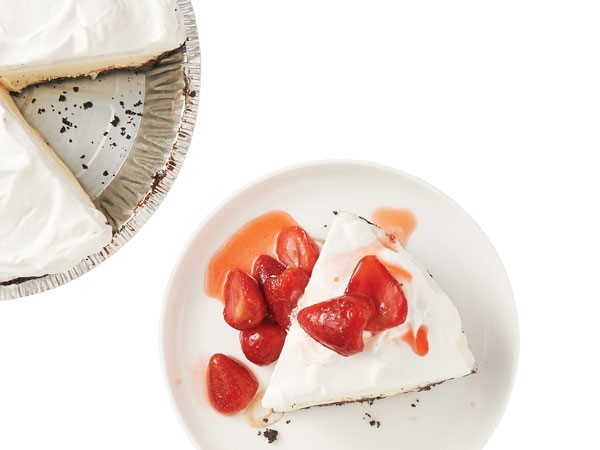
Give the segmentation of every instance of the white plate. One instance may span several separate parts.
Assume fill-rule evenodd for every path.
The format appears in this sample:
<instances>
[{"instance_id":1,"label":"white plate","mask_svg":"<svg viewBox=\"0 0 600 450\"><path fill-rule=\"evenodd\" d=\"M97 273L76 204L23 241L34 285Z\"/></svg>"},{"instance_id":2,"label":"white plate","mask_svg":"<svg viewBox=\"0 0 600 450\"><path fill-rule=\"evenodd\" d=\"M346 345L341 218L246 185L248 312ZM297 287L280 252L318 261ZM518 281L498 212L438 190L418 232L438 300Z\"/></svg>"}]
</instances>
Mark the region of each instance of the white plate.
<instances>
[{"instance_id":1,"label":"white plate","mask_svg":"<svg viewBox=\"0 0 600 450\"><path fill-rule=\"evenodd\" d=\"M482 231L464 211L441 192L415 177L388 168L360 162L318 162L276 173L247 187L226 202L203 223L192 238L176 266L166 292L162 329L163 360L168 387L181 420L197 447L204 450L264 449L268 441L246 422L243 414L233 417L221 416L212 409L206 397L204 370L210 355L221 351L245 361L238 344L238 333L224 324L221 302L206 296L203 291L204 273L208 260L232 233L249 220L269 210L280 209L289 212L312 236L324 238L334 210L345 210L369 217L375 208L383 206L409 208L417 215L418 226L407 246L429 269L457 305L463 321L465 331L479 367L478 374L442 384L428 392L410 393L377 401L316 408L289 413L271 428L280 431L274 447L282 450L331 449L361 450L365 448L421 450L440 449L466 450L482 448L493 432L506 406L515 376L518 357L518 324L515 306L507 275L494 249ZM259 368L248 363L265 387L271 368ZM371 419L380 422L380 427L370 425Z\"/></svg>"}]
</instances>

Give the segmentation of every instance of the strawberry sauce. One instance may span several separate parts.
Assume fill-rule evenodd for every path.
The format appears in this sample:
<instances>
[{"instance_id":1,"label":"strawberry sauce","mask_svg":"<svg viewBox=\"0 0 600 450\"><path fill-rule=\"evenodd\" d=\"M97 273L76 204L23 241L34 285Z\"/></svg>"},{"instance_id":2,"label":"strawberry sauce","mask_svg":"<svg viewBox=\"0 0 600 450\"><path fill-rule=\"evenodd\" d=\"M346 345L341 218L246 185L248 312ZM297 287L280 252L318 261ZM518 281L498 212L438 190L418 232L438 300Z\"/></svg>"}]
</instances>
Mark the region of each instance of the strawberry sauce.
<instances>
[{"instance_id":1,"label":"strawberry sauce","mask_svg":"<svg viewBox=\"0 0 600 450\"><path fill-rule=\"evenodd\" d=\"M206 295L223 300L224 286L227 273L235 268L251 274L254 261L261 254L274 255L277 236L283 229L297 224L290 215L282 211L272 211L251 220L230 237L211 259L208 265L205 281L205 291Z\"/></svg>"},{"instance_id":2,"label":"strawberry sauce","mask_svg":"<svg viewBox=\"0 0 600 450\"><path fill-rule=\"evenodd\" d=\"M415 229L417 223L416 216L409 209L398 209L386 207L381 207L372 212L372 220L389 234L394 235L399 242L405 247L408 241L408 240Z\"/></svg>"},{"instance_id":3,"label":"strawberry sauce","mask_svg":"<svg viewBox=\"0 0 600 450\"><path fill-rule=\"evenodd\" d=\"M386 268L390 273L393 276L400 281L405 281L409 282L412 281L412 274L405 269L399 266L391 264L387 262L383 261L383 263Z\"/></svg>"},{"instance_id":4,"label":"strawberry sauce","mask_svg":"<svg viewBox=\"0 0 600 450\"><path fill-rule=\"evenodd\" d=\"M426 356L429 352L428 329L426 325L421 325L417 331L416 336L411 327L402 337L403 341L410 345L414 352L419 356Z\"/></svg>"}]
</instances>

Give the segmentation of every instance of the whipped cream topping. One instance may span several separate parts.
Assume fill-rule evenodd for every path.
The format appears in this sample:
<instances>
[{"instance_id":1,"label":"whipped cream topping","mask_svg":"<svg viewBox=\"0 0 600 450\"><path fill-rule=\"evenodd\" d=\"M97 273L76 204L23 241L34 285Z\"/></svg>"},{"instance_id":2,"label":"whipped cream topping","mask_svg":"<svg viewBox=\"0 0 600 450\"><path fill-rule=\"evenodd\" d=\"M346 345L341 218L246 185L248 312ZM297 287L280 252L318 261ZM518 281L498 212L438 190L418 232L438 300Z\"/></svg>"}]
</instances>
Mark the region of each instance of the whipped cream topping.
<instances>
[{"instance_id":1,"label":"whipped cream topping","mask_svg":"<svg viewBox=\"0 0 600 450\"><path fill-rule=\"evenodd\" d=\"M411 280L400 279L408 302L408 317L404 324L375 335L364 332L365 350L357 355L344 357L318 343L305 333L294 316L282 351L262 401L263 406L281 412L317 405L387 396L419 389L435 383L471 374L475 369L475 362L462 329L460 317L454 305L423 266L401 245L391 243L384 231L349 213L339 213L334 220L304 295L299 302L297 310L342 295L357 263L365 255L375 255L381 261L403 269L411 275ZM416 332L422 324L428 328L429 352L424 356L419 356L403 338L410 330Z\"/></svg>"},{"instance_id":2,"label":"whipped cream topping","mask_svg":"<svg viewBox=\"0 0 600 450\"><path fill-rule=\"evenodd\" d=\"M102 70L138 66L180 46L185 42L186 36L182 15L177 11L177 0L38 0L18 1L0 0L0 83L12 90L20 90L30 84L47 79L94 74Z\"/></svg>"},{"instance_id":3,"label":"whipped cream topping","mask_svg":"<svg viewBox=\"0 0 600 450\"><path fill-rule=\"evenodd\" d=\"M112 240L112 229L73 176L38 134L25 122L7 91L0 90L0 283L22 277L32 277L63 272L69 270L86 257L102 250Z\"/></svg>"}]
</instances>

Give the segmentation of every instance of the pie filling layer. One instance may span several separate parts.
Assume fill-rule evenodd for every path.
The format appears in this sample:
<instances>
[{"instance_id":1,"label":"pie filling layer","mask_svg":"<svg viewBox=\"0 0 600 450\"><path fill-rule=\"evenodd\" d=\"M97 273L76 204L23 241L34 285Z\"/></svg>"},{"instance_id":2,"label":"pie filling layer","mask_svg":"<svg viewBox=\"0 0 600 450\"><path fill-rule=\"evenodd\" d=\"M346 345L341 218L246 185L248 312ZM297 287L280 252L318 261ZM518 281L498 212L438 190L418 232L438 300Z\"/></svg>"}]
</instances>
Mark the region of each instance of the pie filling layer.
<instances>
[{"instance_id":1,"label":"pie filling layer","mask_svg":"<svg viewBox=\"0 0 600 450\"><path fill-rule=\"evenodd\" d=\"M264 407L280 412L293 410L311 406L389 396L404 392L419 390L433 384L473 373L477 366L469 348L456 307L424 267L402 246L389 238L383 230L352 214L340 212L334 220L303 296L299 301L296 312L304 308L342 295L358 262L366 255L375 255L401 283L408 303L408 317L402 325L376 333L367 331L363 333L365 348L361 353L345 357L325 347L313 339L299 326L294 313L284 346L262 401Z\"/></svg>"}]
</instances>

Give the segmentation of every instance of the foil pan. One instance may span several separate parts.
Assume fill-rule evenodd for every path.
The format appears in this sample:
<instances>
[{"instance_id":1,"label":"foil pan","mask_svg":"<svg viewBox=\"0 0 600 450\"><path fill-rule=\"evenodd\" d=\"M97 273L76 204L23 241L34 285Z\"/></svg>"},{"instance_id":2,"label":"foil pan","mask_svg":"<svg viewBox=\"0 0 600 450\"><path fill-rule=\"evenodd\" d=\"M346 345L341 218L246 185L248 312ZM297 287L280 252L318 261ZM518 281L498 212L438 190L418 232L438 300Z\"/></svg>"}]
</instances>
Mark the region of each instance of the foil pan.
<instances>
[{"instance_id":1,"label":"foil pan","mask_svg":"<svg viewBox=\"0 0 600 450\"><path fill-rule=\"evenodd\" d=\"M113 241L99 253L88 257L67 272L36 278L14 280L0 285L0 300L11 299L32 295L60 286L86 273L116 253L146 222L158 207L176 178L189 148L197 114L200 73L200 49L197 28L191 0L178 0L179 10L183 15L187 33L187 42L181 48L165 56L146 70L130 70L109 72L92 79L82 78L62 80L30 87L15 96L15 102L29 123L41 133L75 175L98 209L102 211L113 228Z\"/></svg>"}]
</instances>

